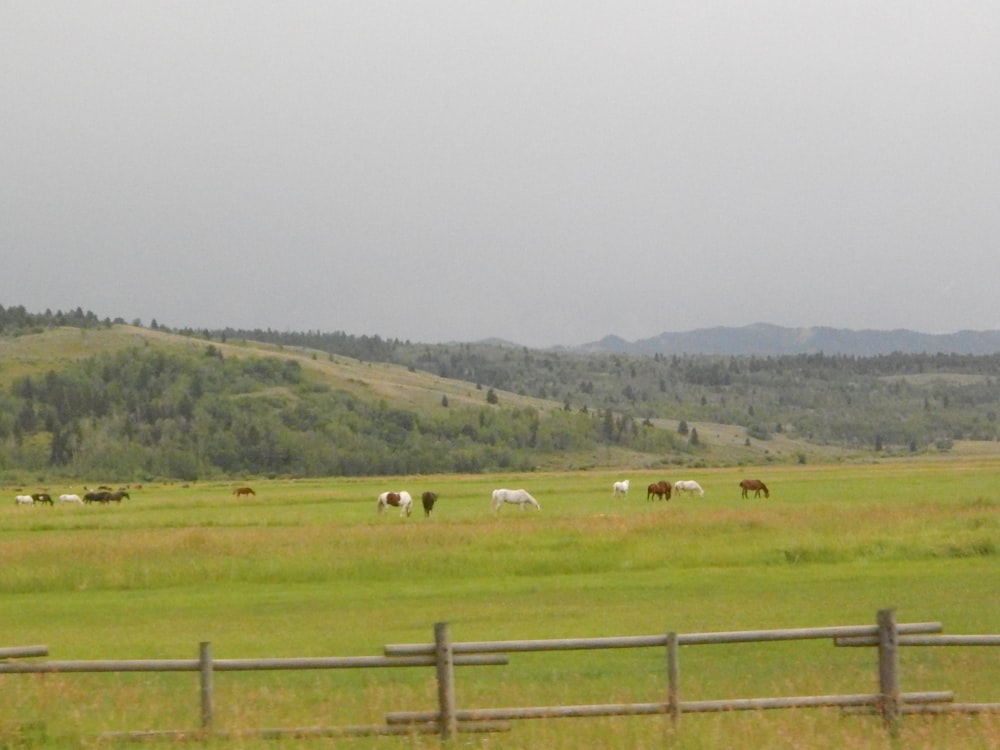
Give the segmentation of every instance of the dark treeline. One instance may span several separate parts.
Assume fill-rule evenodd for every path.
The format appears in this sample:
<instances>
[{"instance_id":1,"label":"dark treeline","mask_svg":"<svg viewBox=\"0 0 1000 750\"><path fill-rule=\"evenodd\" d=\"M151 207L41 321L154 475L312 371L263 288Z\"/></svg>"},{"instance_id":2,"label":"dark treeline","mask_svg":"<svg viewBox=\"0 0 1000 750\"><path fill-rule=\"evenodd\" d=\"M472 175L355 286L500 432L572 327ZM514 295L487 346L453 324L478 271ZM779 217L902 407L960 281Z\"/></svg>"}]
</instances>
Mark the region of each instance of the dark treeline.
<instances>
[{"instance_id":1,"label":"dark treeline","mask_svg":"<svg viewBox=\"0 0 1000 750\"><path fill-rule=\"evenodd\" d=\"M0 335L22 335L39 331L53 327L59 327L94 328L111 326L113 321L109 319L100 320L93 312L85 312L79 307L69 312L47 310L43 313L30 313L22 306L13 306L5 308L0 304ZM119 319L113 322L124 322Z\"/></svg>"},{"instance_id":2,"label":"dark treeline","mask_svg":"<svg viewBox=\"0 0 1000 750\"><path fill-rule=\"evenodd\" d=\"M378 336L354 336L341 332L323 333L318 331L312 332L280 332L269 329L236 329L229 328L209 333L223 342L230 340L242 340L313 349L329 353L365 361L382 362L394 362L397 349L402 345L398 340L385 340Z\"/></svg>"}]
</instances>

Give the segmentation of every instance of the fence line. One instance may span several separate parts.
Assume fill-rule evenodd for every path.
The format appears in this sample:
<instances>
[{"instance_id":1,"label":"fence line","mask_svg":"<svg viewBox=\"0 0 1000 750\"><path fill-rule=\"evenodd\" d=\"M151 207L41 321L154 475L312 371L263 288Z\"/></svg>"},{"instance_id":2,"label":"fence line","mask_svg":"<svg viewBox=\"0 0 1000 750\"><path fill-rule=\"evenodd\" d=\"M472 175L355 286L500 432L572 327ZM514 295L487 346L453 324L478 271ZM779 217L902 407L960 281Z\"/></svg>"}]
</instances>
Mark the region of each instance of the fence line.
<instances>
[{"instance_id":1,"label":"fence line","mask_svg":"<svg viewBox=\"0 0 1000 750\"><path fill-rule=\"evenodd\" d=\"M675 726L683 713L695 713L837 706L847 713L879 713L891 734L896 734L903 714L979 713L1000 711L1000 703L954 703L952 691L901 692L899 677L899 648L903 646L1000 646L1000 635L940 635L943 626L938 622L897 624L893 610L880 610L875 625L590 638L452 642L447 623L436 623L433 643L385 645L383 656L228 659L213 659L209 642L200 644L199 659L114 660L18 662L10 659L48 656L46 645L0 649L0 673L149 672L183 671L200 672L201 728L197 730L150 730L104 733L101 737L138 740L160 738L180 740L213 737L330 737L435 733L446 739L458 733L508 731L514 719L668 714ZM438 710L388 712L384 725L250 729L238 731L217 730L214 726L214 673L228 671L435 667L438 687ZM586 650L647 647L666 648L667 700L660 702L460 709L455 706L455 666L506 665L511 652ZM686 701L680 699L679 646L799 640L831 638L836 646L877 647L879 687L878 693Z\"/></svg>"}]
</instances>

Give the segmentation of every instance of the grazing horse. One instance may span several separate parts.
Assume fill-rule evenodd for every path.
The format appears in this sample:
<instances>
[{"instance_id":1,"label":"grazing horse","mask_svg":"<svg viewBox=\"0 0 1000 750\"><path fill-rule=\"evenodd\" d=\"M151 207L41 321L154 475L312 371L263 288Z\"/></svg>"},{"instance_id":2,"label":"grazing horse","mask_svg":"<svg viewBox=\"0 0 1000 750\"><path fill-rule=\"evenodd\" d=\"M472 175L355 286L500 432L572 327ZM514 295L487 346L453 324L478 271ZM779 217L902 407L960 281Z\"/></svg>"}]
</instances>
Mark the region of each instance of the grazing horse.
<instances>
[{"instance_id":1,"label":"grazing horse","mask_svg":"<svg viewBox=\"0 0 1000 750\"><path fill-rule=\"evenodd\" d=\"M82 503L81 499L78 495L74 494L62 494L59 498L60 502L65 503Z\"/></svg>"},{"instance_id":2,"label":"grazing horse","mask_svg":"<svg viewBox=\"0 0 1000 750\"><path fill-rule=\"evenodd\" d=\"M672 484L666 481L659 481L648 486L647 491L647 501L654 497L657 497L662 500L669 500L671 497Z\"/></svg>"},{"instance_id":3,"label":"grazing horse","mask_svg":"<svg viewBox=\"0 0 1000 750\"><path fill-rule=\"evenodd\" d=\"M33 505L35 501L31 495L17 495L15 498L15 505Z\"/></svg>"},{"instance_id":4,"label":"grazing horse","mask_svg":"<svg viewBox=\"0 0 1000 750\"><path fill-rule=\"evenodd\" d=\"M413 502L410 494L404 490L399 492L383 492L378 496L377 507L377 513L385 512L387 506L400 507L400 517L407 517L411 515Z\"/></svg>"},{"instance_id":5,"label":"grazing horse","mask_svg":"<svg viewBox=\"0 0 1000 750\"><path fill-rule=\"evenodd\" d=\"M233 492L238 498L243 496L256 495L255 491L250 487L244 486L236 488Z\"/></svg>"},{"instance_id":6,"label":"grazing horse","mask_svg":"<svg viewBox=\"0 0 1000 750\"><path fill-rule=\"evenodd\" d=\"M123 498L130 499L129 492L122 490L110 493L107 493L108 495L106 502L113 502L120 503Z\"/></svg>"},{"instance_id":7,"label":"grazing horse","mask_svg":"<svg viewBox=\"0 0 1000 750\"><path fill-rule=\"evenodd\" d=\"M44 504L53 505L53 501L50 494L46 493L33 493L31 496L35 504Z\"/></svg>"},{"instance_id":8,"label":"grazing horse","mask_svg":"<svg viewBox=\"0 0 1000 750\"><path fill-rule=\"evenodd\" d=\"M430 516L434 505L438 498L438 496L435 492L429 491L425 491L422 495L422 503L426 518Z\"/></svg>"},{"instance_id":9,"label":"grazing horse","mask_svg":"<svg viewBox=\"0 0 1000 750\"><path fill-rule=\"evenodd\" d=\"M513 490L507 489L498 489L493 491L492 496L492 506L495 514L503 504L512 504L519 505L523 511L528 505L540 511L540 505L526 490L522 489Z\"/></svg>"},{"instance_id":10,"label":"grazing horse","mask_svg":"<svg viewBox=\"0 0 1000 750\"><path fill-rule=\"evenodd\" d=\"M620 481L613 482L613 497L620 497L624 498L627 496L630 486L630 480L626 480Z\"/></svg>"},{"instance_id":11,"label":"grazing horse","mask_svg":"<svg viewBox=\"0 0 1000 750\"><path fill-rule=\"evenodd\" d=\"M756 479L744 479L739 484L742 491L742 498L747 498L749 490L755 492L754 498L759 498L762 491L763 491L765 498L769 498L769 490L765 484L760 480Z\"/></svg>"},{"instance_id":12,"label":"grazing horse","mask_svg":"<svg viewBox=\"0 0 1000 750\"><path fill-rule=\"evenodd\" d=\"M704 496L704 491L698 482L691 480L682 480L675 483L673 489L679 496L683 493L688 492L697 493L701 496Z\"/></svg>"}]
</instances>

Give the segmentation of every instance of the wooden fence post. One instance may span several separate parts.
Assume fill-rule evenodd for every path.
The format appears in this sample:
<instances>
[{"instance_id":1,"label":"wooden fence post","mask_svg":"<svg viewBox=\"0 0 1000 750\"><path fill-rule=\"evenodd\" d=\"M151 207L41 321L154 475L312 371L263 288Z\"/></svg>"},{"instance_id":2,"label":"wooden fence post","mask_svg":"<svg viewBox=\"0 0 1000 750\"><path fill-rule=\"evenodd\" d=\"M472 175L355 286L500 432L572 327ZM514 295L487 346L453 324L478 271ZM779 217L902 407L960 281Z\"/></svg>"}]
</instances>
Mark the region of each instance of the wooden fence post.
<instances>
[{"instance_id":1,"label":"wooden fence post","mask_svg":"<svg viewBox=\"0 0 1000 750\"><path fill-rule=\"evenodd\" d=\"M200 693L201 703L201 727L204 732L211 732L213 725L213 667L210 642L201 642L199 652Z\"/></svg>"},{"instance_id":2,"label":"wooden fence post","mask_svg":"<svg viewBox=\"0 0 1000 750\"><path fill-rule=\"evenodd\" d=\"M670 632L667 636L667 660L668 682L668 710L672 725L676 730L680 717L679 684L679 660L678 637L676 632Z\"/></svg>"},{"instance_id":3,"label":"wooden fence post","mask_svg":"<svg viewBox=\"0 0 1000 750\"><path fill-rule=\"evenodd\" d=\"M454 658L448 623L435 623L435 651L439 704L439 723L441 738L447 741L457 733L457 723L455 711Z\"/></svg>"},{"instance_id":4,"label":"wooden fence post","mask_svg":"<svg viewBox=\"0 0 1000 750\"><path fill-rule=\"evenodd\" d=\"M898 632L894 609L887 609L878 611L878 647L880 708L883 722L893 738L898 736L901 711L901 695L899 675Z\"/></svg>"}]
</instances>

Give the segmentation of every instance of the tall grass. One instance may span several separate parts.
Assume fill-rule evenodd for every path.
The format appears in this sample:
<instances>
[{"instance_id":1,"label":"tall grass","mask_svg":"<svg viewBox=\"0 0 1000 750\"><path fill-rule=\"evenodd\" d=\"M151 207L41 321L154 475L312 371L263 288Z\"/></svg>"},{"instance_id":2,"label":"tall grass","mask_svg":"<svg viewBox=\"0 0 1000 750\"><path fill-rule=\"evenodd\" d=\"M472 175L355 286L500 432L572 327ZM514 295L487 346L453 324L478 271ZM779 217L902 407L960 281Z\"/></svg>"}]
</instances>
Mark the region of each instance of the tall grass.
<instances>
[{"instance_id":1,"label":"tall grass","mask_svg":"<svg viewBox=\"0 0 1000 750\"><path fill-rule=\"evenodd\" d=\"M48 644L54 659L195 657L199 641L212 641L215 657L377 654L386 642L429 642L434 621L449 621L456 640L591 636L873 623L877 609L893 605L900 621L943 620L948 632L1000 632L1000 508L993 490L997 467L988 461L699 471L706 497L647 502L641 488L658 477L633 476L631 497L612 501L610 473L576 473L255 482L256 498L236 500L227 484L146 487L120 506L0 508L0 645ZM658 747L667 741L680 748L747 746L788 747L883 747L886 741L875 722L827 710L685 717L676 736L661 717L521 722L508 735L461 737L461 747ZM81 675L0 677L0 732L30 724L46 726L45 745L109 730L197 726L195 677L183 675ZM219 723L227 728L381 722L386 711L435 706L435 687L430 669L373 672L221 674L216 679ZM639 651L516 655L507 667L461 668L457 677L460 707L660 700L666 688L661 652ZM685 699L874 691L874 654L866 649L834 649L827 643L702 647L681 650ZM999 700L997 654L983 649L909 649L902 655L904 691L953 689L962 701ZM1000 737L995 717L905 718L905 747L991 747ZM375 497L386 488L435 489L441 497L432 518L375 514ZM489 491L499 485L527 487L542 504L542 512L489 511ZM760 474L774 490L770 500L741 500L737 481ZM385 747L436 747L436 738L380 739ZM336 740L336 747L368 747L372 741Z\"/></svg>"}]
</instances>

